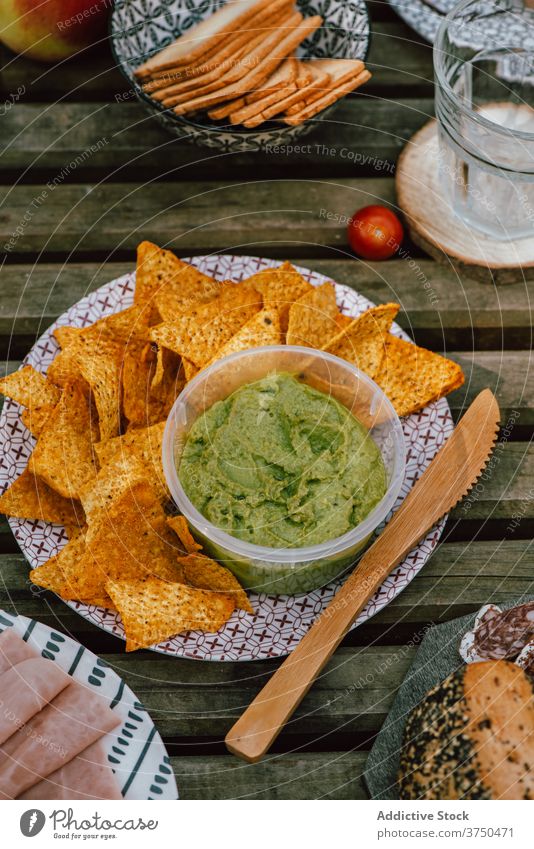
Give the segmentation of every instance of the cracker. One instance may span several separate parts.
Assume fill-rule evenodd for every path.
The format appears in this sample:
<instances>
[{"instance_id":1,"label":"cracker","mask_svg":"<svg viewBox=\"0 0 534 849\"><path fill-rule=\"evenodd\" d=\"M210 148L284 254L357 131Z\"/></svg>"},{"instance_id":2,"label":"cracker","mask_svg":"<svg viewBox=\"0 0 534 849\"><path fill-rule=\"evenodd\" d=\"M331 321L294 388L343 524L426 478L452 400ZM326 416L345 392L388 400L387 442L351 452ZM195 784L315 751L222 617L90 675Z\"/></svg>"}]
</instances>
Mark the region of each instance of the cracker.
<instances>
[{"instance_id":1,"label":"cracker","mask_svg":"<svg viewBox=\"0 0 534 849\"><path fill-rule=\"evenodd\" d=\"M292 92L297 90L296 83L291 83L284 88L280 89L261 99L256 100L237 110L230 115L230 122L233 124L245 123L261 113L263 109L272 105L287 97Z\"/></svg>"},{"instance_id":2,"label":"cracker","mask_svg":"<svg viewBox=\"0 0 534 849\"><path fill-rule=\"evenodd\" d=\"M296 114L284 118L284 122L289 125L294 126L300 124L314 116L347 94L359 87L371 78L370 71L364 70L356 77L340 86L333 88L321 97L313 101L300 112Z\"/></svg>"},{"instance_id":3,"label":"cracker","mask_svg":"<svg viewBox=\"0 0 534 849\"><path fill-rule=\"evenodd\" d=\"M252 128L286 111L290 111L290 107L297 104L299 109L306 98L312 95L317 91L321 91L327 87L330 81L330 75L317 72L309 72L308 82L303 85L299 86L297 81L297 90L283 99L263 109L261 113L257 115L245 122L245 127Z\"/></svg>"},{"instance_id":4,"label":"cracker","mask_svg":"<svg viewBox=\"0 0 534 849\"><path fill-rule=\"evenodd\" d=\"M121 616L126 634L126 651L131 651L156 644L186 630L198 630L216 633L228 621L234 609L234 602L230 596L197 589L178 583L169 583L153 578L142 581L108 581L106 588Z\"/></svg>"},{"instance_id":5,"label":"cracker","mask_svg":"<svg viewBox=\"0 0 534 849\"><path fill-rule=\"evenodd\" d=\"M209 110L207 114L212 120L220 120L230 115L234 111L243 107L246 103L245 96L236 98L230 100L213 109Z\"/></svg>"},{"instance_id":6,"label":"cracker","mask_svg":"<svg viewBox=\"0 0 534 849\"><path fill-rule=\"evenodd\" d=\"M84 515L80 502L67 499L60 495L26 468L10 487L0 497L0 511L8 516L28 519L41 520L62 525L78 525L84 521Z\"/></svg>"},{"instance_id":7,"label":"cracker","mask_svg":"<svg viewBox=\"0 0 534 849\"><path fill-rule=\"evenodd\" d=\"M288 115L297 114L306 106L326 94L328 90L341 85L358 76L365 68L364 63L360 60L325 58L321 59L310 59L304 64L315 80L327 78L325 85L317 85L312 88L307 88L303 95L302 102L287 109Z\"/></svg>"},{"instance_id":8,"label":"cracker","mask_svg":"<svg viewBox=\"0 0 534 849\"><path fill-rule=\"evenodd\" d=\"M399 416L405 416L417 411L461 386L464 381L463 371L458 364L435 353L389 334L386 340L385 351L381 366L374 379L387 395Z\"/></svg>"},{"instance_id":9,"label":"cracker","mask_svg":"<svg viewBox=\"0 0 534 849\"><path fill-rule=\"evenodd\" d=\"M325 351L333 354L353 364L372 378L376 375L380 368L384 354L386 341L392 323L399 309L399 304L393 303L387 303L370 309L354 320L329 341L324 347Z\"/></svg>"},{"instance_id":10,"label":"cracker","mask_svg":"<svg viewBox=\"0 0 534 849\"><path fill-rule=\"evenodd\" d=\"M290 307L286 340L287 345L302 345L319 349L325 345L337 331L336 319L338 314L335 291L332 283L326 283L306 293Z\"/></svg>"},{"instance_id":11,"label":"cracker","mask_svg":"<svg viewBox=\"0 0 534 849\"><path fill-rule=\"evenodd\" d=\"M255 90L246 95L245 100L247 104L263 99L267 96L284 89L289 85L296 82L300 68L300 62L294 57L289 57Z\"/></svg>"},{"instance_id":12,"label":"cracker","mask_svg":"<svg viewBox=\"0 0 534 849\"><path fill-rule=\"evenodd\" d=\"M286 57L291 54L297 45L319 28L323 20L319 15L306 19L297 26L291 23L292 19L288 23L289 34L278 43L273 54L267 56L251 71L239 81L216 92L203 97L195 98L174 108L174 112L179 115L204 109L208 109L217 104L250 92L258 87L269 75L273 73ZM294 19L296 24L298 15Z\"/></svg>"},{"instance_id":13,"label":"cracker","mask_svg":"<svg viewBox=\"0 0 534 849\"><path fill-rule=\"evenodd\" d=\"M177 40L138 67L134 72L137 77L141 79L168 68L183 64L189 64L203 55L213 46L220 45L227 41L255 14L262 9L269 6L270 0L228 0L228 2L209 17L204 19L181 35Z\"/></svg>"},{"instance_id":14,"label":"cracker","mask_svg":"<svg viewBox=\"0 0 534 849\"><path fill-rule=\"evenodd\" d=\"M64 497L70 499L78 499L81 489L85 483L95 477L97 472L95 459L93 455L93 444L98 441L98 428L87 392L77 383L71 383L66 386L59 402L47 419L35 448L29 460L28 469Z\"/></svg>"},{"instance_id":15,"label":"cracker","mask_svg":"<svg viewBox=\"0 0 534 849\"><path fill-rule=\"evenodd\" d=\"M282 37L284 23L292 18L289 7L282 16L277 15L266 18L260 30L245 32L240 38L240 49L226 57L222 63L217 64L215 56L211 68L205 75L190 80L180 81L153 93L154 99L162 102L166 106L174 106L182 102L214 92L241 79L253 69L264 58L273 50L273 38L278 32L278 39Z\"/></svg>"}]
</instances>

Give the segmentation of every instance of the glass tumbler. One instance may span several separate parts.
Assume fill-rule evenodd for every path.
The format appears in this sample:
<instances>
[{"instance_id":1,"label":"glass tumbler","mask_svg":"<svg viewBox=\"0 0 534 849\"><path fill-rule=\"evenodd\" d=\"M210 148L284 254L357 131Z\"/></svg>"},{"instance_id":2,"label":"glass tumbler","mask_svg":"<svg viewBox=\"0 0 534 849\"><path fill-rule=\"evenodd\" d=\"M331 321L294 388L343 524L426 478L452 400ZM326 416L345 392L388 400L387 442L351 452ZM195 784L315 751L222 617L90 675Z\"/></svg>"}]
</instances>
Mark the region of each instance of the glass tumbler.
<instances>
[{"instance_id":1,"label":"glass tumbler","mask_svg":"<svg viewBox=\"0 0 534 849\"><path fill-rule=\"evenodd\" d=\"M442 189L457 216L470 226L498 240L518 239L534 235L534 7L532 0L463 0L444 18L434 44L435 100L439 139L439 165Z\"/></svg>"}]
</instances>

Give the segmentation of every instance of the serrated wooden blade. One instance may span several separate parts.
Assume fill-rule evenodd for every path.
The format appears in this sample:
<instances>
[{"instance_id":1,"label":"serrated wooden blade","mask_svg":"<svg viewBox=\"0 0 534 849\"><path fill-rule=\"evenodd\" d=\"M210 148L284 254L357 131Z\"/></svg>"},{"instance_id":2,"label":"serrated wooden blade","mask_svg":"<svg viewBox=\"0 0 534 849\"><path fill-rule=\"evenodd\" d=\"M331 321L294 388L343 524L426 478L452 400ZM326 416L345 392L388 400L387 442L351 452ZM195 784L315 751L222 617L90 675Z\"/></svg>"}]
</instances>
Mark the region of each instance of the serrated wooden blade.
<instances>
[{"instance_id":1,"label":"serrated wooden blade","mask_svg":"<svg viewBox=\"0 0 534 849\"><path fill-rule=\"evenodd\" d=\"M227 735L226 744L230 751L250 762L258 761L266 752L360 612L393 569L440 518L468 493L486 466L496 440L500 414L496 399L487 388L476 397L447 441L421 476L382 533L364 555L353 572L294 651L281 666Z\"/></svg>"}]
</instances>

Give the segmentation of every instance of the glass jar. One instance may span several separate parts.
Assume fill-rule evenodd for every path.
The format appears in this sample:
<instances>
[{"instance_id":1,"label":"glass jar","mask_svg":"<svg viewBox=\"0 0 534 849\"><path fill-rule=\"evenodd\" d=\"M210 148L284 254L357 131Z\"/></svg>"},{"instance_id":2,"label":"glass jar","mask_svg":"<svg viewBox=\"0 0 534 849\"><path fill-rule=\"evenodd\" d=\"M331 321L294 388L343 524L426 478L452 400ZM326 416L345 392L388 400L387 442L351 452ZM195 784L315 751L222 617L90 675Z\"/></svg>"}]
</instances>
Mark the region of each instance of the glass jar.
<instances>
[{"instance_id":1,"label":"glass jar","mask_svg":"<svg viewBox=\"0 0 534 849\"><path fill-rule=\"evenodd\" d=\"M445 18L439 29L434 46L435 100L439 139L439 165L442 187L448 201L459 218L474 228L501 241L534 236L534 10L518 0L463 0Z\"/></svg>"}]
</instances>

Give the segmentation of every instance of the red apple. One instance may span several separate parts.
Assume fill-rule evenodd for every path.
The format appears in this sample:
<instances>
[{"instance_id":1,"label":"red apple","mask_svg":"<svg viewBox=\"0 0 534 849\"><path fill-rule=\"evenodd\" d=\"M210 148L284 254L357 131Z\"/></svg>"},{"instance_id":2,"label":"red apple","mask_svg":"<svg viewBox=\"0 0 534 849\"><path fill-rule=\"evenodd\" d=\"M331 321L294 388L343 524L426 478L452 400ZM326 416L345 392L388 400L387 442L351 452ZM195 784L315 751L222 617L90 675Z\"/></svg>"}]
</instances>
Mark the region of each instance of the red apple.
<instances>
[{"instance_id":1,"label":"red apple","mask_svg":"<svg viewBox=\"0 0 534 849\"><path fill-rule=\"evenodd\" d=\"M111 0L0 0L0 40L12 50L34 59L52 62L71 56L81 49L98 41L105 36L107 16L111 7Z\"/></svg>"}]
</instances>

